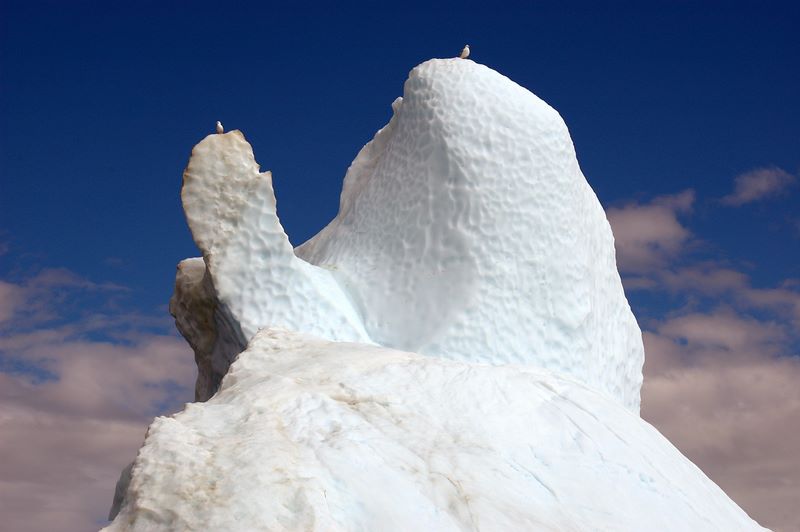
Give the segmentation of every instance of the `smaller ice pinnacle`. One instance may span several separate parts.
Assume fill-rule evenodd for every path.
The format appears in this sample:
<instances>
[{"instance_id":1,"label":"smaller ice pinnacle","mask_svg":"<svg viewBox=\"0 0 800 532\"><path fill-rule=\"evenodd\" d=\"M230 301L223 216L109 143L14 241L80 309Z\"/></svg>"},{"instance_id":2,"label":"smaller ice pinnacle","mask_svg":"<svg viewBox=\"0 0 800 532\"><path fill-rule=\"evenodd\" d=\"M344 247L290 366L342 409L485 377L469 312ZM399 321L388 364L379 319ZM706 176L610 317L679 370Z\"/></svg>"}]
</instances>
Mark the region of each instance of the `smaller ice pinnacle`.
<instances>
[{"instance_id":1,"label":"smaller ice pinnacle","mask_svg":"<svg viewBox=\"0 0 800 532\"><path fill-rule=\"evenodd\" d=\"M224 129L222 123L219 121L217 121L216 124L216 133L218 134L222 134L224 133Z\"/></svg>"},{"instance_id":2,"label":"smaller ice pinnacle","mask_svg":"<svg viewBox=\"0 0 800 532\"><path fill-rule=\"evenodd\" d=\"M470 51L469 44L465 45L461 52L459 58L464 59L468 58Z\"/></svg>"}]
</instances>

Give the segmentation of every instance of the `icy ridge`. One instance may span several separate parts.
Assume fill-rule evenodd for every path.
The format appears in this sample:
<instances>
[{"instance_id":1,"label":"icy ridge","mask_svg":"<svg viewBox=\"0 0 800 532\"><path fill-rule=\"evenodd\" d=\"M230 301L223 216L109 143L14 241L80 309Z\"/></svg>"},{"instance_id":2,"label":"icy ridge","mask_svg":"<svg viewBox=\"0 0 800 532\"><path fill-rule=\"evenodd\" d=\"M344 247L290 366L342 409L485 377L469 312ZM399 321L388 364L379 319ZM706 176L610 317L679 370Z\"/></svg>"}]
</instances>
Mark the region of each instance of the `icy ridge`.
<instances>
[{"instance_id":1,"label":"icy ridge","mask_svg":"<svg viewBox=\"0 0 800 532\"><path fill-rule=\"evenodd\" d=\"M155 419L134 466L127 498L108 532L159 530L302 530L327 531L377 530L388 531L431 530L604 530L736 531L762 530L713 483L652 427L616 402L574 380L528 366L492 366L417 355L364 344L335 343L288 331L270 329L260 332L230 368L218 393L206 403L189 404L181 414Z\"/></svg>"}]
</instances>

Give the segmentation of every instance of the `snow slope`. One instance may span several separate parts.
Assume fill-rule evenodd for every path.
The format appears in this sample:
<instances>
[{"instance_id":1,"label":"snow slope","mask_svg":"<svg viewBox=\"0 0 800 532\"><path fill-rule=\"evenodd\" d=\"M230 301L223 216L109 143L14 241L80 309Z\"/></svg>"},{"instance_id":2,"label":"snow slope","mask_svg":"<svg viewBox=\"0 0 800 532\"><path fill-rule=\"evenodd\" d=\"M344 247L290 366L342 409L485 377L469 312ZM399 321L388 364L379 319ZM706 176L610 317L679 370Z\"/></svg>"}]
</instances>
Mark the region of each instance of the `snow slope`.
<instances>
[{"instance_id":1,"label":"snow slope","mask_svg":"<svg viewBox=\"0 0 800 532\"><path fill-rule=\"evenodd\" d=\"M125 505L107 532L159 530L255 531L259 530L380 531L438 530L667 531L741 531L762 529L655 429L615 401L574 380L528 366L496 366L430 357L362 344L333 343L297 333L270 329L260 332L232 365L219 391L209 402L189 404L183 413L155 419L137 459Z\"/></svg>"}]
</instances>

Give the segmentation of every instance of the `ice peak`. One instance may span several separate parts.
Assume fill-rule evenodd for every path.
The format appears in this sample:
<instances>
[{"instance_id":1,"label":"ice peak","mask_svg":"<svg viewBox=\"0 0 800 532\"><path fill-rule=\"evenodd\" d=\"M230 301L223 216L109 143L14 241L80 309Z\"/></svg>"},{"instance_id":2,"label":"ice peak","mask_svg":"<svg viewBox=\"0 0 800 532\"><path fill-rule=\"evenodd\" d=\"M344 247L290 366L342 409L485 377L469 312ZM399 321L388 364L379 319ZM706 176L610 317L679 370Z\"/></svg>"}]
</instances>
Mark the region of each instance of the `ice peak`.
<instances>
[{"instance_id":1,"label":"ice peak","mask_svg":"<svg viewBox=\"0 0 800 532\"><path fill-rule=\"evenodd\" d=\"M401 97L393 103L394 117L356 157L345 176L338 216L316 236L293 251L277 217L270 173L260 173L250 146L238 131L206 137L195 149L184 177L183 197L187 218L226 316L241 329L240 345L264 326L281 326L335 340L365 341L440 357L497 364L513 363L538 366L568 374L614 397L638 412L643 354L640 331L626 302L615 264L613 240L604 212L580 171L566 125L555 110L527 90L486 66L458 58L430 60L412 69Z\"/></svg>"},{"instance_id":2,"label":"ice peak","mask_svg":"<svg viewBox=\"0 0 800 532\"><path fill-rule=\"evenodd\" d=\"M566 373L620 399L629 409L638 410L643 354L641 334L625 298L615 262L613 238L602 207L580 171L568 130L559 114L531 92L488 67L468 60L432 59L414 68L405 83L403 98L390 121L358 155L345 176L339 215L323 231L296 250L297 255L313 264L334 266L333 275L350 293L371 339L379 344L453 359L536 365Z\"/></svg>"},{"instance_id":3,"label":"ice peak","mask_svg":"<svg viewBox=\"0 0 800 532\"><path fill-rule=\"evenodd\" d=\"M197 400L175 416L155 418L134 464L121 475L108 531L167 530L545 530L757 530L761 529L658 432L637 416L643 352L640 331L627 303L616 268L612 234L600 204L580 171L566 126L556 111L508 78L469 60L455 58L428 61L412 70L390 120L359 153L345 175L339 214L316 237L293 250L277 216L270 172L260 172L251 147L239 131L209 135L195 147L183 178L182 199L191 231L204 257L181 262L170 307L180 331L194 348L198 367Z\"/></svg>"}]
</instances>

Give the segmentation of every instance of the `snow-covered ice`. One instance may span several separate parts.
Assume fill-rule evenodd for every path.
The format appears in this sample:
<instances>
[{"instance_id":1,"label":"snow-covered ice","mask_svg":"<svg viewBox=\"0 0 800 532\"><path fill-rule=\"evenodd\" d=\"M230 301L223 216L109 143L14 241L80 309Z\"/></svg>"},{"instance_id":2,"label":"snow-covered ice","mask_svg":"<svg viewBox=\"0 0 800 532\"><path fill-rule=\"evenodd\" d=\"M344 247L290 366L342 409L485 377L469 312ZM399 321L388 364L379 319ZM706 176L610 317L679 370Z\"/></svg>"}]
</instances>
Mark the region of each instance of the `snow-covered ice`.
<instances>
[{"instance_id":1,"label":"snow-covered ice","mask_svg":"<svg viewBox=\"0 0 800 532\"><path fill-rule=\"evenodd\" d=\"M617 398L632 410L638 410L643 351L640 331L627 303L616 267L612 234L601 205L580 171L568 130L558 113L536 96L495 71L466 59L430 60L411 71L403 96L393 104L394 117L357 156L344 179L339 215L310 241L293 250L276 214L271 174L260 173L251 148L239 131L211 135L196 146L184 176L182 195L189 225L202 252L224 314L242 328L234 356L261 326L280 326L334 340L370 342L432 356L493 363L524 363L567 373Z\"/></svg>"},{"instance_id":2,"label":"snow-covered ice","mask_svg":"<svg viewBox=\"0 0 800 532\"><path fill-rule=\"evenodd\" d=\"M338 215L316 236L294 250L277 217L271 173L260 171L251 147L239 131L209 135L195 147L184 175L182 198L191 232L204 257L181 261L170 306L178 328L195 350L198 369L196 400L177 416L156 418L134 464L121 477L111 530L748 530L761 528L638 414L644 355L640 330L626 300L615 264L613 237L601 205L580 170L569 133L559 114L532 93L487 67L463 59L429 60L412 70L390 121L359 153L345 176Z\"/></svg>"},{"instance_id":3,"label":"snow-covered ice","mask_svg":"<svg viewBox=\"0 0 800 532\"><path fill-rule=\"evenodd\" d=\"M283 330L268 329L260 332L232 365L218 393L209 402L190 404L181 414L155 419L137 459L125 506L107 532L161 530L253 531L257 530L386 531L475 530L740 531L761 529L652 426L613 400L569 378L529 366L496 366L431 357L362 344L334 343Z\"/></svg>"},{"instance_id":4,"label":"snow-covered ice","mask_svg":"<svg viewBox=\"0 0 800 532\"><path fill-rule=\"evenodd\" d=\"M638 412L644 355L640 331L626 300L616 267L613 237L603 209L580 170L568 131L560 115L535 95L495 71L466 59L430 60L411 71L391 122L359 153L345 177L339 214L325 229L297 250L297 255L314 264L328 267L355 301L371 339L378 344L439 357L483 362L530 364L568 374L615 397Z\"/></svg>"},{"instance_id":5,"label":"snow-covered ice","mask_svg":"<svg viewBox=\"0 0 800 532\"><path fill-rule=\"evenodd\" d=\"M213 337L209 352L197 357L206 362L198 377L197 400L204 400L214 393L232 358L241 351L260 327L281 326L318 335L333 340L370 341L360 319L348 296L327 270L315 267L297 257L277 217L271 173L260 173L251 148L239 130L227 133L210 135L195 147L184 175L182 194L185 213L195 241L203 253L203 260L189 258L179 265L175 294L171 302L171 308L180 330L194 346L201 336ZM200 309L185 311L186 306L203 306L191 303L205 298L205 294L213 294L212 320Z\"/></svg>"}]
</instances>

